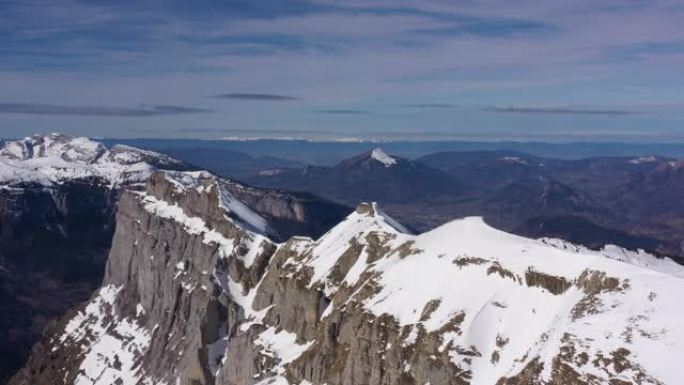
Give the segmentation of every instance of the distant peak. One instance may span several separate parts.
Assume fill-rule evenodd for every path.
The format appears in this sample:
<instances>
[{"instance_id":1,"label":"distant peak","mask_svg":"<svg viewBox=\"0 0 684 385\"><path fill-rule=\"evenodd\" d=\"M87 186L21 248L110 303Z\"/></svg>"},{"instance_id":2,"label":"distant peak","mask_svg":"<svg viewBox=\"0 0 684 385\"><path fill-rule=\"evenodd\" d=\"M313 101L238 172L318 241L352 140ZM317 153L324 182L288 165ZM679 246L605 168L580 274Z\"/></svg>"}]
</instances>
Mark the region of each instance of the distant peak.
<instances>
[{"instance_id":1,"label":"distant peak","mask_svg":"<svg viewBox=\"0 0 684 385\"><path fill-rule=\"evenodd\" d=\"M380 148L376 148L372 150L371 154L371 158L383 164L387 167L389 167L397 163L395 159L388 155L382 150Z\"/></svg>"}]
</instances>

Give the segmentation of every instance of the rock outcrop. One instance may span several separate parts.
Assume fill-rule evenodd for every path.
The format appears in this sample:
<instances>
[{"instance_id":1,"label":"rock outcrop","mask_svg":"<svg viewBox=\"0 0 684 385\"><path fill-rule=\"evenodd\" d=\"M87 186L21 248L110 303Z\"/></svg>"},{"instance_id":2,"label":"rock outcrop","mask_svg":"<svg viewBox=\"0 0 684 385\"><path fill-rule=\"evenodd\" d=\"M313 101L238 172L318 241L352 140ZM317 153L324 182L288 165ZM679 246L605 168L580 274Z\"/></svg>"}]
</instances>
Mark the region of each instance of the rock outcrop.
<instances>
[{"instance_id":1,"label":"rock outcrop","mask_svg":"<svg viewBox=\"0 0 684 385\"><path fill-rule=\"evenodd\" d=\"M194 167L160 154L125 146L106 147L99 142L57 134L31 136L22 140L0 143L0 384L4 384L25 362L31 348L49 321L65 312L74 305L88 299L101 283L114 232L116 207L122 190L141 191L157 169L190 170ZM276 190L256 189L231 181L222 181L222 185L234 199L229 203L246 211L254 211L269 228L269 237L281 241L295 234L318 236L342 219L351 209L304 194L293 194ZM184 202L184 209L197 215L222 217L223 211L211 204L219 197L198 194L176 197ZM153 182L149 187L163 199L173 199L173 190L161 191L162 185Z\"/></svg>"},{"instance_id":2,"label":"rock outcrop","mask_svg":"<svg viewBox=\"0 0 684 385\"><path fill-rule=\"evenodd\" d=\"M282 243L275 242L272 225L248 205L238 205L228 183L204 173L158 173L149 179L145 192L126 191L120 199L115 234L102 286L89 301L53 323L34 350L28 365L13 378L12 385L71 384L210 384L214 385L319 384L360 385L486 384L515 385L554 384L680 384L684 379L675 362L684 350L684 315L679 309L678 293L684 290L684 269L671 261L614 248L594 251L555 240L531 240L494 230L477 217L458 220L421 235L412 235L373 204L364 204L320 238L293 237Z\"/></svg>"},{"instance_id":3,"label":"rock outcrop","mask_svg":"<svg viewBox=\"0 0 684 385\"><path fill-rule=\"evenodd\" d=\"M0 384L4 382L24 364L31 347L39 338L48 321L62 314L72 306L89 298L101 281L114 230L114 214L121 188L144 189L144 182L156 168L186 170L189 166L164 155L123 146L108 148L92 140L57 134L31 136L22 140L0 143L0 310Z\"/></svg>"}]
</instances>

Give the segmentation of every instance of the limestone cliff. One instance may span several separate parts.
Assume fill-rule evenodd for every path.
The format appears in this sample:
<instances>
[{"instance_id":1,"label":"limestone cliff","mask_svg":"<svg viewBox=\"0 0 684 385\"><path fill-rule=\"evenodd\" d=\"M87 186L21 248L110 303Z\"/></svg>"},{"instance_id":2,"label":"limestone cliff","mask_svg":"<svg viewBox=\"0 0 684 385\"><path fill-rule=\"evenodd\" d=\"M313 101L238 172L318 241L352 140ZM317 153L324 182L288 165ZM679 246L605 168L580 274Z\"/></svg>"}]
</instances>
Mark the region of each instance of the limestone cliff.
<instances>
[{"instance_id":1,"label":"limestone cliff","mask_svg":"<svg viewBox=\"0 0 684 385\"><path fill-rule=\"evenodd\" d=\"M38 340L47 323L76 304L88 299L101 283L114 232L116 207L122 190L142 190L149 177L158 178L155 169L191 171L194 167L159 153L118 145L109 148L96 141L59 134L31 136L21 140L0 142L0 384L4 384L25 363L32 345ZM233 204L246 206L270 225L269 237L281 242L294 234L319 236L343 218L352 209L305 194L254 188L232 181L222 181L223 190L229 192ZM207 196L205 200L183 207L196 215L223 215L217 206L211 211L206 203L217 198ZM150 187L161 188L159 184L153 183Z\"/></svg>"},{"instance_id":2,"label":"limestone cliff","mask_svg":"<svg viewBox=\"0 0 684 385\"><path fill-rule=\"evenodd\" d=\"M278 244L270 222L236 198L228 183L205 173L155 173L144 192L125 191L119 202L115 235L102 286L92 299L52 324L42 342L35 346L29 364L12 380L11 384L212 384L221 385L286 384L392 385L457 384L519 385L528 384L681 384L684 376L676 367L679 354L684 352L684 313L680 310L678 294L684 290L684 269L668 260L615 248L593 251L556 240L531 240L496 231L477 218L457 220L425 234L413 235L373 204L362 204L346 219L316 240L297 236Z\"/></svg>"}]
</instances>

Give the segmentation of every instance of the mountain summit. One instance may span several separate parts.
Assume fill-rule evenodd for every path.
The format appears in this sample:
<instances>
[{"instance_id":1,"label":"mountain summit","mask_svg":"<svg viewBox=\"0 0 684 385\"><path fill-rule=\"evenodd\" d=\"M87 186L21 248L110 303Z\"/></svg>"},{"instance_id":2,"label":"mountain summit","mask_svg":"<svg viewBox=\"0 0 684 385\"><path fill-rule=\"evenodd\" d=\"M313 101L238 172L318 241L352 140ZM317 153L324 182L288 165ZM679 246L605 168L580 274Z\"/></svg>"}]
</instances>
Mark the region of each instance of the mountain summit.
<instances>
[{"instance_id":1,"label":"mountain summit","mask_svg":"<svg viewBox=\"0 0 684 385\"><path fill-rule=\"evenodd\" d=\"M376 148L371 151L371 158L383 164L387 167L389 167L395 164L396 164L396 160L390 156L388 155L379 148Z\"/></svg>"},{"instance_id":2,"label":"mountain summit","mask_svg":"<svg viewBox=\"0 0 684 385\"><path fill-rule=\"evenodd\" d=\"M252 184L313 192L327 198L351 205L361 201L376 201L384 205L421 199L427 200L446 195L457 195L461 189L460 184L444 172L405 158L387 155L379 147L340 162L332 167L309 166L268 175L263 174L249 180Z\"/></svg>"}]
</instances>

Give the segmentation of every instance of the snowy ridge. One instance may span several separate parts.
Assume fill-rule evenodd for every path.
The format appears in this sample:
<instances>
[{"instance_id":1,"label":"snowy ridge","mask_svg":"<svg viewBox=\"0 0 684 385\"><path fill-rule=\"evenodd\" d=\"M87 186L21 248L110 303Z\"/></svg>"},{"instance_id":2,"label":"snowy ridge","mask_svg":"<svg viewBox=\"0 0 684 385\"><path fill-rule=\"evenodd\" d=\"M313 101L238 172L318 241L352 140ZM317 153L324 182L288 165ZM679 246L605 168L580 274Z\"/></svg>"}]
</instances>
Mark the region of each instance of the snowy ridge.
<instances>
[{"instance_id":1,"label":"snowy ridge","mask_svg":"<svg viewBox=\"0 0 684 385\"><path fill-rule=\"evenodd\" d=\"M351 287L354 293L345 303L361 302L366 311L378 317L389 314L399 325L414 330L404 342L408 346L416 345L419 335L437 334L443 340L439 351L449 355L453 364L472 371L471 384L494 384L501 378L514 375L537 362L546 363L540 378L549 382L554 374L550 365L564 347L569 346L592 357L604 357L624 349L631 352L630 370L598 364L569 363L574 371L606 381L614 377L627 382L652 383L678 384L684 379L672 360L684 349L684 312L678 304L678 291L684 289L684 268L667 259L660 260L643 252L635 253L611 246L599 252L541 240L527 239L493 229L477 217L456 220L427 233L415 236L399 232L380 217L357 211L317 241L298 241L297 249L304 259L293 258L288 263L310 279L309 287L322 287L327 296L334 298L343 287ZM335 280L333 273L340 259L348 252L350 244L361 244L364 249L342 280ZM371 234L388 250L381 258L371 261ZM458 333L444 328L455 320L459 322ZM369 296L362 289L369 286L379 288ZM323 320L335 310L329 307L322 315ZM589 287L602 284L607 286L599 289Z\"/></svg>"},{"instance_id":2,"label":"snowy ridge","mask_svg":"<svg viewBox=\"0 0 684 385\"><path fill-rule=\"evenodd\" d=\"M202 235L204 243L213 243L218 246L220 255L225 256L231 255L237 246L243 247L249 252L241 257L245 267L250 267L255 257L259 252L262 244L267 238L263 235L257 233L245 232L246 236L241 239L237 245L235 239L225 237L224 235L214 229L210 228L203 219L187 215L177 204L171 204L165 201L160 200L151 195L143 194L142 201L146 210L151 213L159 217L172 220L181 225L188 234Z\"/></svg>"},{"instance_id":3,"label":"snowy ridge","mask_svg":"<svg viewBox=\"0 0 684 385\"><path fill-rule=\"evenodd\" d=\"M657 257L641 249L637 250L630 250L614 245L606 245L600 250L593 250L581 245L574 244L564 240L556 238L542 238L538 240L552 246L567 250L595 255L619 261L643 268L675 276L680 278L684 278L684 270L683 266L666 257Z\"/></svg>"},{"instance_id":4,"label":"snowy ridge","mask_svg":"<svg viewBox=\"0 0 684 385\"><path fill-rule=\"evenodd\" d=\"M365 237L372 233L383 234L411 234L402 226L390 217L378 210L375 203L365 203L359 205L356 210L352 213L342 222L315 241L302 239L297 240L300 244L299 252L310 257L295 263L298 267L310 267L313 272L309 287L321 282L326 289L326 293L330 293L336 288L335 284L327 279L342 253L344 252L351 242L365 243ZM357 270L364 266L359 264Z\"/></svg>"},{"instance_id":5,"label":"snowy ridge","mask_svg":"<svg viewBox=\"0 0 684 385\"><path fill-rule=\"evenodd\" d=\"M5 142L0 145L0 187L33 183L45 186L57 185L70 180L96 178L114 187L123 184L134 184L144 182L157 167L175 167L182 163L167 156L126 146L113 146L110 150L98 142L82 137L72 137L60 134L50 134L42 136L37 135L20 140Z\"/></svg>"},{"instance_id":6,"label":"snowy ridge","mask_svg":"<svg viewBox=\"0 0 684 385\"><path fill-rule=\"evenodd\" d=\"M176 192L182 194L186 193L190 189L200 194L205 193L211 193L214 188L218 191L218 205L227 215L226 219L251 232L265 236L275 233L265 219L251 209L245 204L233 196L226 186L230 183L236 184L234 182L220 178L207 171L164 171L165 180L176 186Z\"/></svg>"},{"instance_id":7,"label":"snowy ridge","mask_svg":"<svg viewBox=\"0 0 684 385\"><path fill-rule=\"evenodd\" d=\"M131 263L143 271L154 262L150 284L165 279L172 281L165 291L152 291L151 299L135 310L136 318L125 319L108 311L117 296L138 299L139 281L129 287L130 277L121 271L122 286L104 286L82 313L71 319L58 342L85 341L79 375L86 384L101 385L121 378L124 384L163 383L268 384L321 384L354 383L348 378L373 378L370 383L403 384L621 384L680 385L684 377L677 364L684 349L684 313L679 294L684 291L684 267L641 251L633 252L609 245L599 252L554 239L529 239L495 230L478 217L460 218L424 234L413 235L373 203L362 203L347 218L316 240L299 236L279 244L269 240L267 222L223 189L221 180L206 172L165 172L161 180L168 182L173 193L154 191L131 193L143 213L127 212L123 219L143 223L137 233L132 225L124 249L140 244ZM160 370L146 373L148 351L163 351L179 343L184 347L173 351L170 367L159 366L159 358L151 364ZM155 334L157 318L146 319L146 327L138 326L136 319L155 316L175 320L169 324L184 335ZM216 207L236 229L222 230L216 223ZM198 380L197 362L206 362L207 381ZM164 252L166 244L174 251L155 259L145 250ZM185 234L193 235L188 243L176 244ZM386 378L380 382L374 369L380 367ZM112 369L114 360L120 360L121 374ZM173 303L183 304L177 314L170 310ZM198 352L206 352L206 361L198 360ZM147 188L154 190L155 174ZM203 209L187 209L190 202Z\"/></svg>"}]
</instances>

